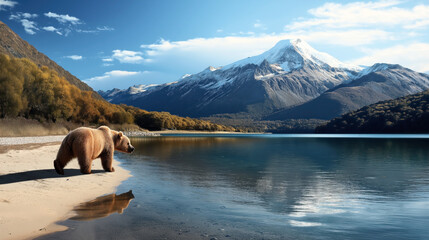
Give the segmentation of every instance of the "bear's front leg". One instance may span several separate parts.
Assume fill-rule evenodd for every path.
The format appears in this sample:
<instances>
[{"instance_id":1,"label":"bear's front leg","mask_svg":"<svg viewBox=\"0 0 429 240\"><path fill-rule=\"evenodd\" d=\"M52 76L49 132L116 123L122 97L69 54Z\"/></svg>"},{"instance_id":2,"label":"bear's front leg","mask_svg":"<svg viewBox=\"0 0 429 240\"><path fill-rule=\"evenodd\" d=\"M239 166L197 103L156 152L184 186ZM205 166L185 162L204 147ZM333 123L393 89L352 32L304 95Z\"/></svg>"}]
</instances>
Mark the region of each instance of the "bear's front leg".
<instances>
[{"instance_id":1,"label":"bear's front leg","mask_svg":"<svg viewBox=\"0 0 429 240\"><path fill-rule=\"evenodd\" d=\"M102 156L101 155L101 159L102 165L104 170L108 172L114 172L115 170L112 166L113 158L113 154L106 154Z\"/></svg>"}]
</instances>

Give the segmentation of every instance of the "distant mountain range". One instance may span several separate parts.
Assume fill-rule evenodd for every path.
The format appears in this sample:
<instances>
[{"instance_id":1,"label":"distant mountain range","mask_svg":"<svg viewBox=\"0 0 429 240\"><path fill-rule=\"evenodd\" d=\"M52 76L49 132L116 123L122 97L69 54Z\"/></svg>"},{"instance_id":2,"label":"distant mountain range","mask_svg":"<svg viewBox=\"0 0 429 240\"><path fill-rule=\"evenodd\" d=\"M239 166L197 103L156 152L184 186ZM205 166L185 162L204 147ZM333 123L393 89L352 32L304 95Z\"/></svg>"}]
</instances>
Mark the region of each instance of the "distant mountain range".
<instances>
[{"instance_id":1,"label":"distant mountain range","mask_svg":"<svg viewBox=\"0 0 429 240\"><path fill-rule=\"evenodd\" d=\"M293 108L280 111L265 117L270 120L297 119L305 119L310 118L330 120L343 114L380 101L388 100L420 92L429 88L429 76L425 74L419 73L403 67L399 65L383 64L376 64L361 73L362 76L349 83L338 86L325 92L318 97L308 102Z\"/></svg>"},{"instance_id":2,"label":"distant mountain range","mask_svg":"<svg viewBox=\"0 0 429 240\"><path fill-rule=\"evenodd\" d=\"M113 103L123 103L154 111L167 111L181 116L204 117L222 114L239 114L258 119L273 120L296 119L329 119L339 116L344 113L381 100L385 100L420 92L429 88L429 75L415 72L399 65L383 64L376 64L370 67L364 68L343 63L328 54L317 51L305 42L299 39L279 41L272 49L257 56L247 58L220 68L209 67L200 73L186 76L176 82L160 85L142 85L131 87L125 90L114 89L106 92L100 91L100 95Z\"/></svg>"}]
</instances>

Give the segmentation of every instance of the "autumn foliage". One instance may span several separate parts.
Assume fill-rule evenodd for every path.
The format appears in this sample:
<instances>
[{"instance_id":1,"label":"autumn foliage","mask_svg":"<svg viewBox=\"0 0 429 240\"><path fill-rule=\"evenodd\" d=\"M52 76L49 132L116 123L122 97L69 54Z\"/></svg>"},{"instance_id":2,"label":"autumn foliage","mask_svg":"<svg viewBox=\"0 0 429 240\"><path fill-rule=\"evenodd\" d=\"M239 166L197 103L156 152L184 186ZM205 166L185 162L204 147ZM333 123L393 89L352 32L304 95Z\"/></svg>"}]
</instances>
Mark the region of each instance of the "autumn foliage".
<instances>
[{"instance_id":1,"label":"autumn foliage","mask_svg":"<svg viewBox=\"0 0 429 240\"><path fill-rule=\"evenodd\" d=\"M83 124L87 123L98 124L124 124L135 123L141 127L152 130L170 129L223 131L222 130L232 131L235 129L206 121L175 116L165 112L148 112L131 106L110 104L106 101L99 99L93 97L93 92L89 91L82 91L59 75L54 71L45 66L39 67L30 60L23 58L15 58L0 53L0 118L7 118L23 117L42 121L55 122L59 120L63 120Z\"/></svg>"}]
</instances>

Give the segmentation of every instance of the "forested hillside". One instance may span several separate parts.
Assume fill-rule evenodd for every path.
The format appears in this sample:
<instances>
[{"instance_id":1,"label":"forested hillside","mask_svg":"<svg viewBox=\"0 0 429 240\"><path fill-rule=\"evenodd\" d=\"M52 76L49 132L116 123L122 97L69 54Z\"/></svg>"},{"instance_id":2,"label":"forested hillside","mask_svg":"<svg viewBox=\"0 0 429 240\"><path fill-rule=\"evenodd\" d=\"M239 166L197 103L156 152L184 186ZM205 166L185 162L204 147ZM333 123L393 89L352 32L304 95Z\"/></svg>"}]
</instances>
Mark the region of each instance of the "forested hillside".
<instances>
[{"instance_id":1,"label":"forested hillside","mask_svg":"<svg viewBox=\"0 0 429 240\"><path fill-rule=\"evenodd\" d=\"M364 107L358 110L346 114L341 117L333 119L325 125L317 127L315 132L322 133L429 133L429 91L425 91L420 93L406 96L401 98L381 102Z\"/></svg>"},{"instance_id":2,"label":"forested hillside","mask_svg":"<svg viewBox=\"0 0 429 240\"><path fill-rule=\"evenodd\" d=\"M10 29L7 25L0 21L0 53L9 55L13 57L20 58L27 58L34 62L37 66L46 66L53 70L55 70L60 76L65 78L69 82L77 87L82 90L88 91L92 91L92 88L64 69L44 54L40 52L34 47L24 40L18 35ZM93 95L100 98L98 94L94 92Z\"/></svg>"},{"instance_id":3,"label":"forested hillside","mask_svg":"<svg viewBox=\"0 0 429 240\"><path fill-rule=\"evenodd\" d=\"M137 108L124 105L115 105L93 96L92 91L87 91L81 90L67 81L64 77L60 77L57 72L45 66L39 67L29 59L21 58L16 58L0 53L0 118L9 118L22 117L47 122L68 121L81 124L106 124L113 123L118 124L135 123L141 127L152 130L169 129L223 131L221 130L234 131L235 129L201 120L179 117L163 112L148 112Z\"/></svg>"}]
</instances>

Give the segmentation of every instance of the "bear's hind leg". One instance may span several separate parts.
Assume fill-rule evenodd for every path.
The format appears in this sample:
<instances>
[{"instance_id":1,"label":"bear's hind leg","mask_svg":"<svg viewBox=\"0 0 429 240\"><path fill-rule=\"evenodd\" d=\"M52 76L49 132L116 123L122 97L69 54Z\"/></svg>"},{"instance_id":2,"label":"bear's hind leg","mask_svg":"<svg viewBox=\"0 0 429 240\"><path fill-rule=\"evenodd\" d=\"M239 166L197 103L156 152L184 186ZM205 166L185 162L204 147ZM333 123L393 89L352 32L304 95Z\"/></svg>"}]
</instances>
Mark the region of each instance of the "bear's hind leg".
<instances>
[{"instance_id":1,"label":"bear's hind leg","mask_svg":"<svg viewBox=\"0 0 429 240\"><path fill-rule=\"evenodd\" d=\"M80 169L81 173L86 174L90 174L91 172L91 167L92 161L89 157L83 156L78 156L78 160L80 167Z\"/></svg>"},{"instance_id":2,"label":"bear's hind leg","mask_svg":"<svg viewBox=\"0 0 429 240\"><path fill-rule=\"evenodd\" d=\"M61 175L64 175L64 171L63 168L58 160L54 160L54 166L57 173Z\"/></svg>"}]
</instances>

